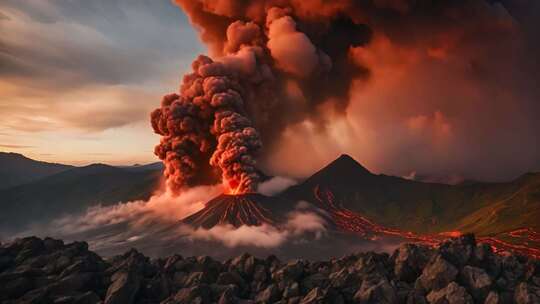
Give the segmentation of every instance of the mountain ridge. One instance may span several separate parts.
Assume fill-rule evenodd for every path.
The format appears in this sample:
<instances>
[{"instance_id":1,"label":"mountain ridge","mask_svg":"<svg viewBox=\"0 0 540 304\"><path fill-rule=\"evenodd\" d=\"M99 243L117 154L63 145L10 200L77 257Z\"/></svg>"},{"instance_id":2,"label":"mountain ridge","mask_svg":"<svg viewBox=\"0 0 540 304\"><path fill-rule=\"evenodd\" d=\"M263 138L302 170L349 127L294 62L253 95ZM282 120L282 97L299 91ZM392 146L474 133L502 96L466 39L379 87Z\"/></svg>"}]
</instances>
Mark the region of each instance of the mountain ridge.
<instances>
[{"instance_id":1,"label":"mountain ridge","mask_svg":"<svg viewBox=\"0 0 540 304\"><path fill-rule=\"evenodd\" d=\"M0 190L16 186L30 182L73 168L73 166L56 163L51 163L32 159L18 153L8 152L0 152Z\"/></svg>"}]
</instances>

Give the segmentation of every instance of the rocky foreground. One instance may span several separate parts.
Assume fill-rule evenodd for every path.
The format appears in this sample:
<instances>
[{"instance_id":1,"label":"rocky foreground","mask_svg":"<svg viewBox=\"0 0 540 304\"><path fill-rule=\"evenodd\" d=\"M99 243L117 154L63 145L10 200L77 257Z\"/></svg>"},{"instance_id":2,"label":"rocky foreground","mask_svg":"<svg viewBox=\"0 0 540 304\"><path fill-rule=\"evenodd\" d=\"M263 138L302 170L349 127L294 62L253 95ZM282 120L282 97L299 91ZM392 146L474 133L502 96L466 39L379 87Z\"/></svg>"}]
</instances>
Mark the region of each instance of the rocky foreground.
<instances>
[{"instance_id":1,"label":"rocky foreground","mask_svg":"<svg viewBox=\"0 0 540 304\"><path fill-rule=\"evenodd\" d=\"M151 260L134 250L106 261L90 250L85 242L66 244L59 240L30 237L0 246L0 303L76 303L81 304L104 303L281 303L449 303L540 303L540 262L515 255L501 256L493 253L489 246L476 243L473 236L469 235L445 242L437 249L407 243L390 255L370 252L360 253L328 261L314 262L299 260L285 263L272 256L262 260L246 254L222 263L206 256L185 258L176 255L163 259Z\"/></svg>"}]
</instances>

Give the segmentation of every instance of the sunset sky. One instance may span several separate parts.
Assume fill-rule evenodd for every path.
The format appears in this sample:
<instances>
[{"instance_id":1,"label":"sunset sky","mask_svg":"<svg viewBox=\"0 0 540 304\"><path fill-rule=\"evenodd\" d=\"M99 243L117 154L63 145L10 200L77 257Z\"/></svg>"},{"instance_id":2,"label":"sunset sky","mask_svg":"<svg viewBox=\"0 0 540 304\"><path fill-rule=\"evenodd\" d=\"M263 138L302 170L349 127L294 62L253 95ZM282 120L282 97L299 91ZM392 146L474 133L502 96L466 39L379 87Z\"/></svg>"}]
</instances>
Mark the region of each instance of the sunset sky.
<instances>
[{"instance_id":1,"label":"sunset sky","mask_svg":"<svg viewBox=\"0 0 540 304\"><path fill-rule=\"evenodd\" d=\"M147 1L143 0L57 1L51 0L29 1L8 0L0 2L0 114L0 151L16 152L41 160L78 164L101 162L116 164L130 164L157 161L151 150L159 140L149 126L149 112L156 106L164 93L176 91L181 76L189 67L193 57L204 50L182 11L168 0Z\"/></svg>"},{"instance_id":2,"label":"sunset sky","mask_svg":"<svg viewBox=\"0 0 540 304\"><path fill-rule=\"evenodd\" d=\"M415 1L316 1L292 1L299 26L305 21L308 29L312 17L333 20L332 14L344 14L355 20L353 28L370 29L362 44L340 46L341 40L355 38L339 23L335 32L311 32L309 37L297 32L292 18L272 33L266 29L269 39L261 42L276 77L280 79L279 101L265 124L258 126L263 137L271 133L272 138L265 138L258 164L269 174L307 176L343 153L348 153L374 172L405 176L426 175L454 176L485 180L508 180L526 172L540 170L540 102L540 57L540 2L535 0L463 1L434 1L432 8ZM38 1L2 0L0 7L0 151L18 152L35 159L80 165L98 162L123 165L158 161L152 150L160 139L150 127L150 112L159 106L162 95L178 91L183 74L190 72L191 63L198 54L209 54L219 61L229 51L234 61L242 56L241 52L222 49L229 42L226 33L230 16L244 20L249 12L264 15L256 20L263 27L266 12L256 6L265 2L247 1L241 5L254 5L249 10L234 1L205 2L182 0L42 0ZM302 81L316 79L323 66L295 70L294 66L310 58L300 51L300 43L306 50L338 45L339 53L327 50L332 67L326 79L301 89ZM326 95L321 85L344 89L340 94ZM364 74L347 77L347 68L363 70ZM264 95L246 102L264 105ZM309 151L309 157L298 157L298 151ZM197 33L196 26L206 34ZM326 62L315 58L317 64Z\"/></svg>"}]
</instances>

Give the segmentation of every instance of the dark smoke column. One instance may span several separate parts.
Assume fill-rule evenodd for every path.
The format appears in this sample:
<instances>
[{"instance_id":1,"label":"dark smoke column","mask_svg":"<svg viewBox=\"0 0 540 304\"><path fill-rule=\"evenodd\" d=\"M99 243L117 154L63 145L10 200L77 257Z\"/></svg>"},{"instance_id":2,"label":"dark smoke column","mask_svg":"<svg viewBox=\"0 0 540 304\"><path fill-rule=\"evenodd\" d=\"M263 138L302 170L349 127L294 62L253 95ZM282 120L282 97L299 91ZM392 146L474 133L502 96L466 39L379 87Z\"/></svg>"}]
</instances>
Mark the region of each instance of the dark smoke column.
<instances>
[{"instance_id":1,"label":"dark smoke column","mask_svg":"<svg viewBox=\"0 0 540 304\"><path fill-rule=\"evenodd\" d=\"M152 113L152 125L156 133L162 136L160 143L155 149L155 154L164 161L168 188L179 194L183 189L202 184L212 184L222 181L230 193L256 192L260 177L256 165L256 159L267 160L271 152L288 126L308 120L318 123L324 121L322 110L328 105L343 114L348 101L349 85L361 69L347 61L349 48L367 42L369 32L365 26L353 23L350 18L321 15L314 19L304 15L305 8L296 6L294 1L284 1L278 6L272 1L233 0L217 1L195 0L176 0L200 32L202 40L208 45L212 58L201 56L193 62L193 72L184 77L179 94L166 95L162 100L161 107ZM261 150L263 140L266 147L265 152Z\"/></svg>"},{"instance_id":2,"label":"dark smoke column","mask_svg":"<svg viewBox=\"0 0 540 304\"><path fill-rule=\"evenodd\" d=\"M181 86L180 95L172 94L164 96L160 107L152 112L151 119L153 130L162 136L160 143L155 149L155 154L165 162L165 174L168 188L177 194L187 187L218 182L220 173L224 184L231 193L255 192L259 181L259 174L257 173L255 157L262 145L259 135L245 113L242 89L232 70L222 63L216 62L205 56L199 56L192 65L193 73L185 75Z\"/></svg>"}]
</instances>

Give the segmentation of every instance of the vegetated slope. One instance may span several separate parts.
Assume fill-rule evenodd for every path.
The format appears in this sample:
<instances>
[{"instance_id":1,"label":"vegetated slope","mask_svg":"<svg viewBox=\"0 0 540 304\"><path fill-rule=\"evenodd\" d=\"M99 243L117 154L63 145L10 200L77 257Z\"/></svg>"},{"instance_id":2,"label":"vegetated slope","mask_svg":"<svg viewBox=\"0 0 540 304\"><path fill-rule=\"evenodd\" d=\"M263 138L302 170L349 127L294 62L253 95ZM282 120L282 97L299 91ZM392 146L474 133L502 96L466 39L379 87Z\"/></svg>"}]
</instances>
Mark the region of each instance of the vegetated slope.
<instances>
[{"instance_id":1,"label":"vegetated slope","mask_svg":"<svg viewBox=\"0 0 540 304\"><path fill-rule=\"evenodd\" d=\"M473 231L483 235L495 234L512 231L521 228L529 228L539 232L540 228L540 174L536 173L529 173L524 175L512 182L500 184L481 184L469 186L475 188L476 197L474 199L485 203L483 207L476 210L459 221L457 229L464 231Z\"/></svg>"},{"instance_id":2,"label":"vegetated slope","mask_svg":"<svg viewBox=\"0 0 540 304\"><path fill-rule=\"evenodd\" d=\"M73 166L37 161L16 153L10 153L0 152L0 190L5 189L40 179L73 168Z\"/></svg>"},{"instance_id":3,"label":"vegetated slope","mask_svg":"<svg viewBox=\"0 0 540 304\"><path fill-rule=\"evenodd\" d=\"M37 221L45 221L59 215L82 211L91 206L100 204L105 205L121 202L149 198L154 190L158 188L161 176L161 170L135 172L101 164L97 164L84 167L76 168L47 177L31 183L0 191L0 203L2 210L0 214L0 231L7 231L11 226L19 229L26 224Z\"/></svg>"},{"instance_id":4,"label":"vegetated slope","mask_svg":"<svg viewBox=\"0 0 540 304\"><path fill-rule=\"evenodd\" d=\"M282 196L292 200L306 200L324 208L329 204L337 204L346 209L360 214L384 226L420 233L435 233L456 230L478 233L484 235L526 227L538 229L539 224L537 220L540 206L540 174L528 174L510 183L475 183L464 185L451 185L419 182L391 176L372 174L349 156L343 155L300 184L289 188ZM332 198L333 202L327 201L328 193Z\"/></svg>"}]
</instances>

